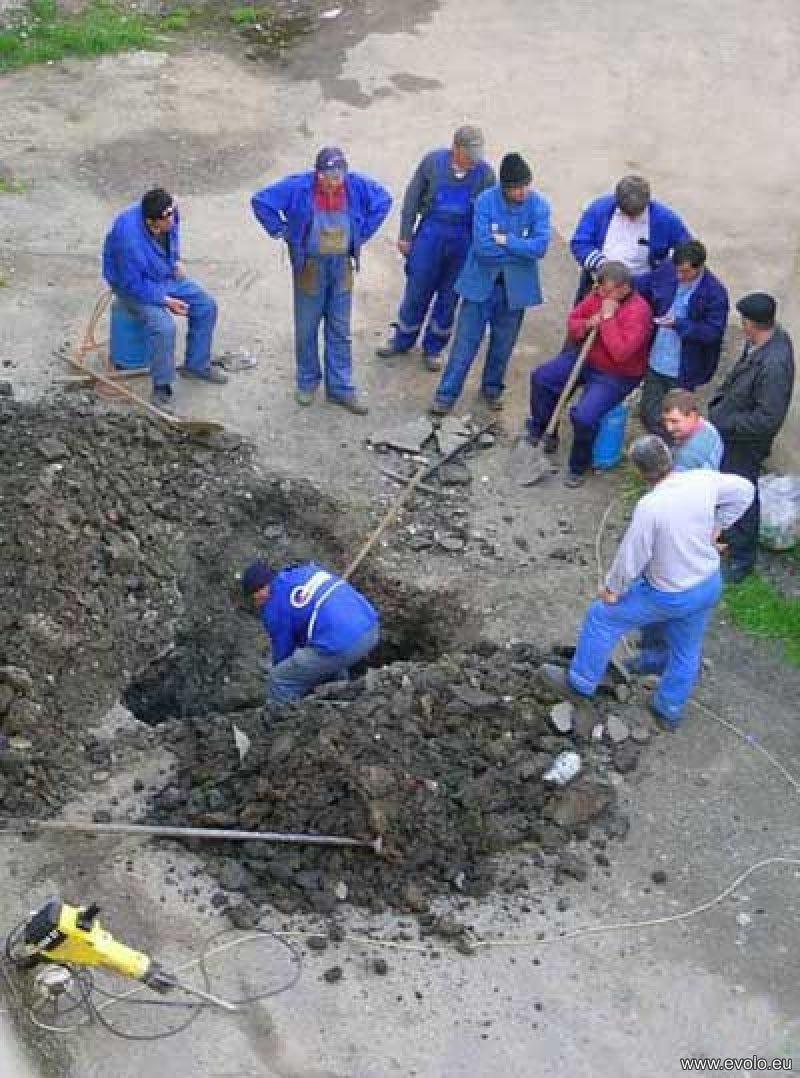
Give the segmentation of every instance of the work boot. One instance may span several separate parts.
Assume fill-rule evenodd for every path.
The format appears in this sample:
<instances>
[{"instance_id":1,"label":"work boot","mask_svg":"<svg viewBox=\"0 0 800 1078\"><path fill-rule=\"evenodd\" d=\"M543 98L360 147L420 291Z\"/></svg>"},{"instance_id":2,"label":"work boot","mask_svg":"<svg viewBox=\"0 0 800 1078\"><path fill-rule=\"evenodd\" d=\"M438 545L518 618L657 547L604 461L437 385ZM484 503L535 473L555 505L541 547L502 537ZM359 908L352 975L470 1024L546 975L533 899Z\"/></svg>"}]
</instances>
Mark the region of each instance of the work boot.
<instances>
[{"instance_id":1,"label":"work boot","mask_svg":"<svg viewBox=\"0 0 800 1078\"><path fill-rule=\"evenodd\" d=\"M179 368L179 372L183 377L196 380L210 384L224 385L228 383L228 376L218 367L211 365L207 368L199 370L191 369L184 365Z\"/></svg>"},{"instance_id":2,"label":"work boot","mask_svg":"<svg viewBox=\"0 0 800 1078\"><path fill-rule=\"evenodd\" d=\"M307 407L313 404L315 396L315 392L312 390L306 390L297 388L294 394L295 400L298 405L305 407Z\"/></svg>"},{"instance_id":3,"label":"work boot","mask_svg":"<svg viewBox=\"0 0 800 1078\"><path fill-rule=\"evenodd\" d=\"M377 347L375 351L376 356L380 358L390 358L397 355L403 355L408 353L409 349L403 349L399 348L390 340L384 345Z\"/></svg>"},{"instance_id":4,"label":"work boot","mask_svg":"<svg viewBox=\"0 0 800 1078\"><path fill-rule=\"evenodd\" d=\"M435 398L429 409L429 413L434 416L441 417L447 416L453 410L453 405L436 399Z\"/></svg>"},{"instance_id":5,"label":"work boot","mask_svg":"<svg viewBox=\"0 0 800 1078\"><path fill-rule=\"evenodd\" d=\"M171 415L176 414L175 397L174 391L170 385L154 386L150 398L150 403L155 407L161 411Z\"/></svg>"},{"instance_id":6,"label":"work boot","mask_svg":"<svg viewBox=\"0 0 800 1078\"><path fill-rule=\"evenodd\" d=\"M427 370L433 373L441 371L443 365L441 356L437 354L424 353L424 363Z\"/></svg>"},{"instance_id":7,"label":"work boot","mask_svg":"<svg viewBox=\"0 0 800 1078\"><path fill-rule=\"evenodd\" d=\"M336 397L328 396L327 400L331 403L335 404L347 410L356 415L362 416L367 415L369 410L367 405L357 395L347 397Z\"/></svg>"},{"instance_id":8,"label":"work boot","mask_svg":"<svg viewBox=\"0 0 800 1078\"><path fill-rule=\"evenodd\" d=\"M482 396L488 408L493 411L502 411L504 407L503 394L499 394L495 396L489 396L482 392Z\"/></svg>"},{"instance_id":9,"label":"work boot","mask_svg":"<svg viewBox=\"0 0 800 1078\"><path fill-rule=\"evenodd\" d=\"M564 486L570 489L575 489L581 487L586 481L587 477L586 473L579 473L570 469L567 473L564 479Z\"/></svg>"},{"instance_id":10,"label":"work boot","mask_svg":"<svg viewBox=\"0 0 800 1078\"><path fill-rule=\"evenodd\" d=\"M586 703L590 698L574 689L569 682L567 671L562 667L552 663L543 663L538 670L540 680L559 697L577 703Z\"/></svg>"}]
</instances>

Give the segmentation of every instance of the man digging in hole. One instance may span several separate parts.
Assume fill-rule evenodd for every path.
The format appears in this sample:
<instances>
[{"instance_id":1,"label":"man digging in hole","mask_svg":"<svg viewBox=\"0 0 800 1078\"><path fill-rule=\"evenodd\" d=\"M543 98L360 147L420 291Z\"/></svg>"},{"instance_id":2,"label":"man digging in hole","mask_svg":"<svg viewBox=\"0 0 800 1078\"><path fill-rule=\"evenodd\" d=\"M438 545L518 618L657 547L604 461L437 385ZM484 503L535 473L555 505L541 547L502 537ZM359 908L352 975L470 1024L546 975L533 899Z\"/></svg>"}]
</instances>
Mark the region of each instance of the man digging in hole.
<instances>
[{"instance_id":1,"label":"man digging in hole","mask_svg":"<svg viewBox=\"0 0 800 1078\"><path fill-rule=\"evenodd\" d=\"M539 669L542 680L559 696L580 701L595 695L619 638L635 629L641 630L640 650L630 665L633 673L661 675L649 708L660 727L673 731L678 725L700 669L704 629L722 590L718 536L745 513L754 497L754 485L746 479L705 469L675 471L669 447L658 436L648 435L634 441L629 457L651 489L638 503L600 594L586 613L569 670L546 663Z\"/></svg>"},{"instance_id":2,"label":"man digging in hole","mask_svg":"<svg viewBox=\"0 0 800 1078\"><path fill-rule=\"evenodd\" d=\"M105 240L103 252L103 275L116 297L143 328L147 361L153 384L151 402L163 411L174 412L175 352L176 328L173 316L187 317L186 359L181 371L183 375L206 383L225 384L228 377L212 365L211 346L217 315L217 303L199 284L188 277L180 260L180 222L177 208L171 195L161 188L154 188L116 217Z\"/></svg>"},{"instance_id":3,"label":"man digging in hole","mask_svg":"<svg viewBox=\"0 0 800 1078\"><path fill-rule=\"evenodd\" d=\"M248 565L241 578L242 590L258 608L264 628L271 641L272 663L266 678L266 705L290 703L307 695L317 686L329 681L347 678L350 667L366 657L378 644L380 637L379 615L367 599L348 582L313 562L288 566L280 570L274 570L260 560Z\"/></svg>"}]
</instances>

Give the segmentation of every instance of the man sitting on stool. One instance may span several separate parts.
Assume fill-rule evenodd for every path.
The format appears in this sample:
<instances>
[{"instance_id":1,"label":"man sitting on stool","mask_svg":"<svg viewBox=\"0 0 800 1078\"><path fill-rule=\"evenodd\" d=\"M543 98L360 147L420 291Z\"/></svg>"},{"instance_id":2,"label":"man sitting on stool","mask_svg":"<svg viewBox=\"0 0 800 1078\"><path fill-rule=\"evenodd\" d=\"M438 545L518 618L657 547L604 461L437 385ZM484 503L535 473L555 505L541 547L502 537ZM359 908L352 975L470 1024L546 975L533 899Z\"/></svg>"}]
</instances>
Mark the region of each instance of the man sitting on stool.
<instances>
[{"instance_id":1,"label":"man sitting on stool","mask_svg":"<svg viewBox=\"0 0 800 1078\"><path fill-rule=\"evenodd\" d=\"M127 311L144 329L147 362L153 383L152 404L164 411L174 410L175 352L176 329L173 315L188 318L184 375L209 383L225 384L228 376L211 365L211 344L218 311L215 301L201 286L187 276L180 260L180 223L178 211L170 194L160 188L154 188L116 217L105 240L103 252L103 276Z\"/></svg>"},{"instance_id":2,"label":"man sitting on stool","mask_svg":"<svg viewBox=\"0 0 800 1078\"><path fill-rule=\"evenodd\" d=\"M622 262L606 261L598 270L596 288L573 308L568 319L568 343L556 357L531 372L531 415L527 422L527 438L536 446L542 437L578 356L578 345L596 328L597 333L577 382L585 387L580 401L569 409L574 433L565 486L576 487L582 484L591 464L593 443L602 417L625 398L638 384L644 373L653 321L649 305L633 290L630 270ZM558 442L553 438L543 447L545 452L555 452Z\"/></svg>"},{"instance_id":3,"label":"man sitting on stool","mask_svg":"<svg viewBox=\"0 0 800 1078\"><path fill-rule=\"evenodd\" d=\"M264 628L270 638L272 650L272 666L268 674L266 687L267 703L287 703L304 697L320 684L347 676L349 668L368 654L378 645L380 634L378 614L368 600L349 583L313 562L288 566L281 570L274 570L260 560L248 566L241 578L242 590L258 607Z\"/></svg>"}]
</instances>

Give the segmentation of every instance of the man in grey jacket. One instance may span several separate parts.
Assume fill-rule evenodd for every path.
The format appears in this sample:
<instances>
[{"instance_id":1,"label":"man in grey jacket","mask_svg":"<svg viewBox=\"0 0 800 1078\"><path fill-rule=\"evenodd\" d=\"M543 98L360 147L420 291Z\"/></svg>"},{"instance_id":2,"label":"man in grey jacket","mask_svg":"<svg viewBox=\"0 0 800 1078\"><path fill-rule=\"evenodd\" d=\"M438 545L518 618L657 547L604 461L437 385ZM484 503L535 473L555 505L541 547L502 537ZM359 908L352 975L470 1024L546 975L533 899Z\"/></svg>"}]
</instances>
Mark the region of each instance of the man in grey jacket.
<instances>
[{"instance_id":1,"label":"man in grey jacket","mask_svg":"<svg viewBox=\"0 0 800 1078\"><path fill-rule=\"evenodd\" d=\"M709 418L722 437L725 446L720 470L748 478L755 485L755 496L750 508L725 535L730 557L725 573L726 582L737 583L753 571L756 561L760 519L758 492L758 476L787 415L794 385L794 362L792 341L784 329L776 323L776 301L766 293L753 293L743 297L736 305L741 317L746 344L742 355L709 402Z\"/></svg>"},{"instance_id":2,"label":"man in grey jacket","mask_svg":"<svg viewBox=\"0 0 800 1078\"><path fill-rule=\"evenodd\" d=\"M640 499L599 596L586 613L569 671L548 663L539 668L542 680L559 696L581 700L592 696L600 683L618 640L633 629L641 629L640 651L632 666L636 673L662 675L649 707L662 729L676 729L699 672L706 623L722 592L717 541L720 532L734 523L746 511L754 496L753 484L746 479L709 470L674 471L670 450L658 436L648 435L635 440L630 451L631 460L652 490Z\"/></svg>"}]
</instances>

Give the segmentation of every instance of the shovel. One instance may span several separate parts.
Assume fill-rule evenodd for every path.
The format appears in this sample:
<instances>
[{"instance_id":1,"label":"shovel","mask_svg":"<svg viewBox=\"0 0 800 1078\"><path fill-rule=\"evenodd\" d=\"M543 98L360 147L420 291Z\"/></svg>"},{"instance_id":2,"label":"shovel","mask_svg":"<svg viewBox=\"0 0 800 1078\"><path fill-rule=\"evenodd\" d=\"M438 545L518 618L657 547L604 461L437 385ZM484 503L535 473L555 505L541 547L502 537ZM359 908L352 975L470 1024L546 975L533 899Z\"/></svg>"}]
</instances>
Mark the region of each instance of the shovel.
<instances>
[{"instance_id":1,"label":"shovel","mask_svg":"<svg viewBox=\"0 0 800 1078\"><path fill-rule=\"evenodd\" d=\"M540 445L534 446L523 436L514 448L509 459L509 474L516 484L522 486L531 486L556 470L551 459L544 452ZM547 442L557 429L561 416L572 393L582 370L587 356L594 342L597 332L596 326L585 339L543 435L542 442Z\"/></svg>"}]
</instances>

